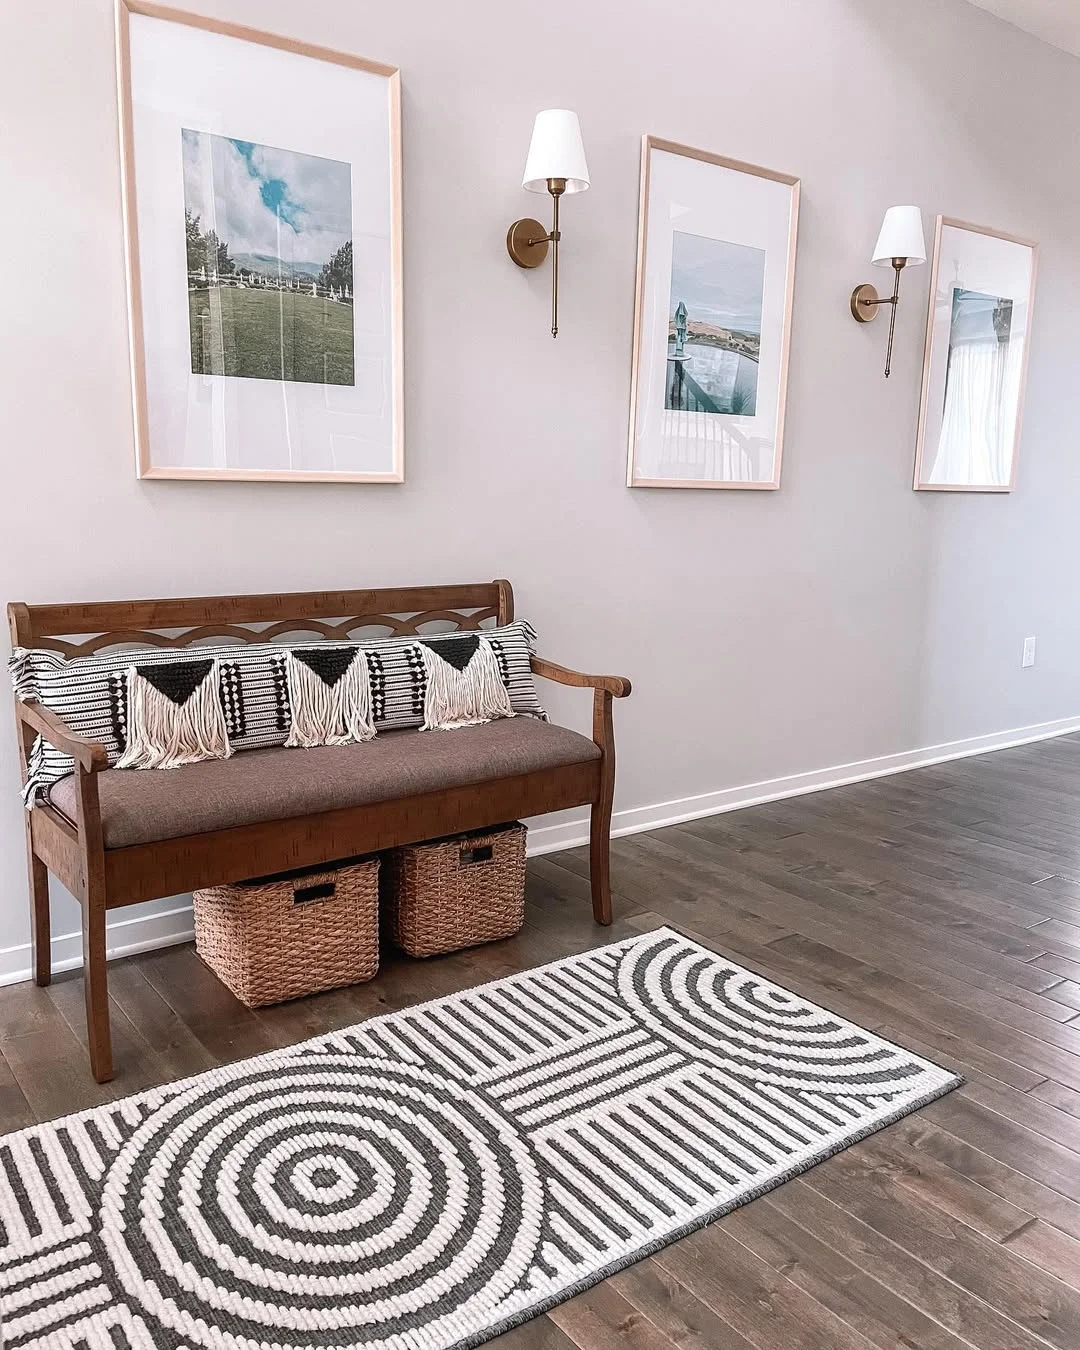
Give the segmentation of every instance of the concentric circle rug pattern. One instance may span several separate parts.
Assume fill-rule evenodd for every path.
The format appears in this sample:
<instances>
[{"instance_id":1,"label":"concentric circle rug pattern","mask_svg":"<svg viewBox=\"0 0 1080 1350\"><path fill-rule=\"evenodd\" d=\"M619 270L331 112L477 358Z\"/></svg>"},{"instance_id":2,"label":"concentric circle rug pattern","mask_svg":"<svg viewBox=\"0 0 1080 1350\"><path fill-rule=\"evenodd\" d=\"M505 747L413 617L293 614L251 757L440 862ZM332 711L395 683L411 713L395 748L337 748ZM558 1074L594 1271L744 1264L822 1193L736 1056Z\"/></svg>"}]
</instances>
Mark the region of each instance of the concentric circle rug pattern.
<instances>
[{"instance_id":1,"label":"concentric circle rug pattern","mask_svg":"<svg viewBox=\"0 0 1080 1350\"><path fill-rule=\"evenodd\" d=\"M0 1297L6 1350L311 1350L315 1347L430 1350L476 1345L732 1208L956 1086L959 1078L756 976L667 928L0 1139Z\"/></svg>"}]
</instances>

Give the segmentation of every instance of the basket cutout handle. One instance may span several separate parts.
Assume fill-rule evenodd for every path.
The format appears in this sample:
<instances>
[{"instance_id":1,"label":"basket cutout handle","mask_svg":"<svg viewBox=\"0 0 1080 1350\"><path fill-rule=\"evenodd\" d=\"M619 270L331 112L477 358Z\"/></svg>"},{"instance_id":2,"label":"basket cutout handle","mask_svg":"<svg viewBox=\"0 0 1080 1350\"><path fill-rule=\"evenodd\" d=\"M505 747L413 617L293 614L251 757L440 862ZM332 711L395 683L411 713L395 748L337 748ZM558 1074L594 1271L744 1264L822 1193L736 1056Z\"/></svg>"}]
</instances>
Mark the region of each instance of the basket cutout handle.
<instances>
[{"instance_id":1,"label":"basket cutout handle","mask_svg":"<svg viewBox=\"0 0 1080 1350\"><path fill-rule=\"evenodd\" d=\"M336 883L332 880L317 882L304 886L299 886L294 889L293 896L293 905L301 905L333 897L336 890Z\"/></svg>"},{"instance_id":2,"label":"basket cutout handle","mask_svg":"<svg viewBox=\"0 0 1080 1350\"><path fill-rule=\"evenodd\" d=\"M491 861L494 853L494 847L490 844L472 846L464 845L460 851L460 861L462 865L471 865Z\"/></svg>"}]
</instances>

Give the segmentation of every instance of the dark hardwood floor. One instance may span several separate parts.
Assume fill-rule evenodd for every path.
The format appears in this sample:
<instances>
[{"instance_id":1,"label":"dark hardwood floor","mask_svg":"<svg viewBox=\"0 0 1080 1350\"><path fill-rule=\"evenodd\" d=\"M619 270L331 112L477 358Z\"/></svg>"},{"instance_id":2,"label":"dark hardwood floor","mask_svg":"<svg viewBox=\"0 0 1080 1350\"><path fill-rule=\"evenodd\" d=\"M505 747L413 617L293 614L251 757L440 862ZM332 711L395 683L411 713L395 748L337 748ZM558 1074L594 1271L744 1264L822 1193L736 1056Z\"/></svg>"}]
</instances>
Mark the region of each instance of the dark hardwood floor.
<instances>
[{"instance_id":1,"label":"dark hardwood floor","mask_svg":"<svg viewBox=\"0 0 1080 1350\"><path fill-rule=\"evenodd\" d=\"M789 988L967 1076L966 1086L498 1341L509 1350L743 1350L863 1350L867 1347L999 1350L1080 1348L1080 737L1067 737L621 839L614 845L615 928L600 930L589 917L587 856L580 849L531 861L527 925L519 938L425 964L391 957L372 984L254 1013L237 1004L186 946L114 963L110 969L118 1076L105 1088L93 1084L84 1059L82 993L78 976L62 977L47 991L24 985L0 990L0 1129L13 1129L492 978L667 921Z\"/></svg>"}]
</instances>

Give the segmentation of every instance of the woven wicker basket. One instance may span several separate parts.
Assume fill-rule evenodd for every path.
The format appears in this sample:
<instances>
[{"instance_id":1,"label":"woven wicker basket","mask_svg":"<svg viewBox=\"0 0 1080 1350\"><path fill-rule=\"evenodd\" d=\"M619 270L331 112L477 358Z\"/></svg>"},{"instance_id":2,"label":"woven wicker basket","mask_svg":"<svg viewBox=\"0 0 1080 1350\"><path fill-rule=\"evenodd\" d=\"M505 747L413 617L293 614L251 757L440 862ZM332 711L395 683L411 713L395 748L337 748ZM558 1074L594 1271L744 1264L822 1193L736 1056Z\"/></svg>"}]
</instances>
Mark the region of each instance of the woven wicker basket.
<instances>
[{"instance_id":1,"label":"woven wicker basket","mask_svg":"<svg viewBox=\"0 0 1080 1350\"><path fill-rule=\"evenodd\" d=\"M201 957L246 1007L259 1007L370 979L378 969L379 858L369 858L315 873L307 872L196 891L194 897L196 948Z\"/></svg>"},{"instance_id":2,"label":"woven wicker basket","mask_svg":"<svg viewBox=\"0 0 1080 1350\"><path fill-rule=\"evenodd\" d=\"M395 849L384 858L382 880L384 921L393 942L414 957L428 957L511 936L523 926L524 914L526 826L516 823L495 830Z\"/></svg>"}]
</instances>

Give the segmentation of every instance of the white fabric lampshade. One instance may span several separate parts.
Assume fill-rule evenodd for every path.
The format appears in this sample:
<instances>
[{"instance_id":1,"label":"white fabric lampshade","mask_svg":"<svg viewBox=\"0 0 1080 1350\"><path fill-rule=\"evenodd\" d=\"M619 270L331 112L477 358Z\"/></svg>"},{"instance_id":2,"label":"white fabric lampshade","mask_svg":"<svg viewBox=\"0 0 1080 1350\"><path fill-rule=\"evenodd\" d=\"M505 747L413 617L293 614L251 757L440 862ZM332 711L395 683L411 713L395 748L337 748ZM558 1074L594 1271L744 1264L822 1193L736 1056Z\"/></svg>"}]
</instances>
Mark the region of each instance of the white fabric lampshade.
<instances>
[{"instance_id":1,"label":"white fabric lampshade","mask_svg":"<svg viewBox=\"0 0 1080 1350\"><path fill-rule=\"evenodd\" d=\"M540 111L536 116L522 183L524 189L535 192L547 192L550 178L566 179L566 194L584 191L591 185L577 115L571 111L560 109Z\"/></svg>"},{"instance_id":2,"label":"white fabric lampshade","mask_svg":"<svg viewBox=\"0 0 1080 1350\"><path fill-rule=\"evenodd\" d=\"M926 262L925 238L921 210L916 206L892 206L886 212L872 259L874 264L882 267L891 266L893 258L905 258L909 266Z\"/></svg>"}]
</instances>

